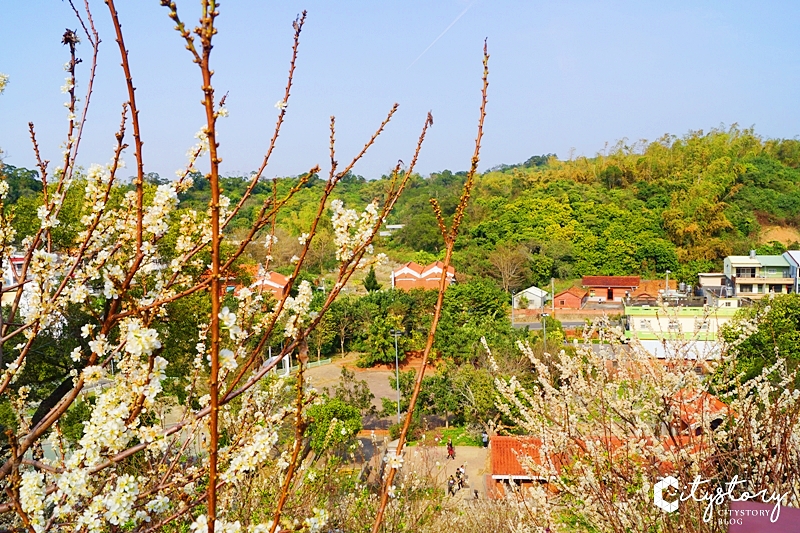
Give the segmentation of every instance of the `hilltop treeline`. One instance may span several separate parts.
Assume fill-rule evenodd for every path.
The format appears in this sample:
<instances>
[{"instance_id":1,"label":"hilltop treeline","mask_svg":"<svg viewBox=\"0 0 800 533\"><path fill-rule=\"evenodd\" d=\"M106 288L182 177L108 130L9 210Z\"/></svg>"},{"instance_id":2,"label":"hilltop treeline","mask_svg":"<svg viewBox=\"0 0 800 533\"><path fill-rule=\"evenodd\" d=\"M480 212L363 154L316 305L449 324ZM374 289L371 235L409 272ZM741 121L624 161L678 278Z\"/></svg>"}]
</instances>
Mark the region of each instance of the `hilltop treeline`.
<instances>
[{"instance_id":1,"label":"hilltop treeline","mask_svg":"<svg viewBox=\"0 0 800 533\"><path fill-rule=\"evenodd\" d=\"M567 279L589 274L652 276L670 269L680 279L692 283L697 272L720 268L722 258L757 248L763 253L782 252L782 244L759 245L764 225L797 226L800 222L800 140L764 140L752 130L734 127L690 132L682 137L667 135L653 142L619 143L596 156L561 160L553 154L534 156L520 165L501 165L479 177L454 258L456 269L466 277L492 277L506 290L532 283L545 284L551 277ZM428 199L436 197L446 217L452 216L466 173L445 170L426 177L414 175L388 222L406 225L380 245L391 258L399 261L436 259L443 243ZM35 171L4 166L18 214L17 239L31 233L36 226L37 178ZM292 237L302 234L316 209L316 199L325 181L312 175L279 221L279 236ZM390 177L369 180L356 175L347 175L335 195L356 208L380 196ZM230 236L235 240L238 229L248 227L261 202L276 189L279 195L298 181L298 177L261 182L230 228ZM322 275L333 260L332 231L328 226L321 231L310 267ZM183 195L181 207L204 211L209 194L207 181L198 174L193 187ZM223 180L224 193L235 203L243 194L249 177L230 177ZM292 239L284 239L274 260L278 266L293 255ZM65 206L66 216L79 216L81 206ZM153 188L162 180L156 173L148 176ZM63 245L68 246L71 236L65 227ZM252 251L253 260L259 260L258 251Z\"/></svg>"}]
</instances>

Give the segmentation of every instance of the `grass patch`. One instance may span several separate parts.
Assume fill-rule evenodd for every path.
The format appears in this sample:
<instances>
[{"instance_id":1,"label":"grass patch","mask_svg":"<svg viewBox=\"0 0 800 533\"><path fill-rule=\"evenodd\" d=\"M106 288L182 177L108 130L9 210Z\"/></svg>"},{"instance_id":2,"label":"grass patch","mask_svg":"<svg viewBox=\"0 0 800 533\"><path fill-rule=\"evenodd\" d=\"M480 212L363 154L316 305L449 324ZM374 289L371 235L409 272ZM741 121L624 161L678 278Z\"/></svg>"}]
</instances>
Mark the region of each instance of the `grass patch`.
<instances>
[{"instance_id":1,"label":"grass patch","mask_svg":"<svg viewBox=\"0 0 800 533\"><path fill-rule=\"evenodd\" d=\"M481 434L467 428L461 427L451 427L449 428L439 428L425 432L420 439L408 442L411 445L446 446L448 439L452 439L454 446L471 446L482 447Z\"/></svg>"}]
</instances>

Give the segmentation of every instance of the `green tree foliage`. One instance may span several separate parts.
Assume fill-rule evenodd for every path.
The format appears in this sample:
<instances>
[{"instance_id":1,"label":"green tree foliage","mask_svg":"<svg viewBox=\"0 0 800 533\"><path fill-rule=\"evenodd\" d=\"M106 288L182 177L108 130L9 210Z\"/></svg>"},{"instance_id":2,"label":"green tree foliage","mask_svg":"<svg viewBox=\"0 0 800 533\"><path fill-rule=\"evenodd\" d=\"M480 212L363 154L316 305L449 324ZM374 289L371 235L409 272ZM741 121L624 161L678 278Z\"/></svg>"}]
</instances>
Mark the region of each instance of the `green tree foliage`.
<instances>
[{"instance_id":1,"label":"green tree foliage","mask_svg":"<svg viewBox=\"0 0 800 533\"><path fill-rule=\"evenodd\" d=\"M381 285L378 283L375 271L372 265L366 276L363 281L363 284L367 292L373 292L377 291L381 289Z\"/></svg>"},{"instance_id":2,"label":"green tree foliage","mask_svg":"<svg viewBox=\"0 0 800 533\"><path fill-rule=\"evenodd\" d=\"M735 350L738 371L744 373L744 379L748 380L760 374L763 368L774 363L777 357L782 357L787 361L790 370L795 369L800 363L800 294L793 293L762 299L752 306L741 309L737 314L736 319L722 328L722 337L729 343L736 344ZM757 329L748 335L750 329L747 325L757 318ZM737 342L741 335L747 336L743 342ZM800 376L795 384L800 386Z\"/></svg>"},{"instance_id":3,"label":"green tree foliage","mask_svg":"<svg viewBox=\"0 0 800 533\"><path fill-rule=\"evenodd\" d=\"M376 410L372 403L374 396L370 390L369 386L365 380L356 380L354 372L350 371L346 368L342 367L339 381L333 390L326 391L328 395L356 408L360 410L362 416L375 414Z\"/></svg>"},{"instance_id":4,"label":"green tree foliage","mask_svg":"<svg viewBox=\"0 0 800 533\"><path fill-rule=\"evenodd\" d=\"M330 398L322 403L316 404L309 408L308 416L311 421L307 430L311 447L318 456L326 451L348 442L362 429L361 413L357 407L348 404L337 398Z\"/></svg>"}]
</instances>

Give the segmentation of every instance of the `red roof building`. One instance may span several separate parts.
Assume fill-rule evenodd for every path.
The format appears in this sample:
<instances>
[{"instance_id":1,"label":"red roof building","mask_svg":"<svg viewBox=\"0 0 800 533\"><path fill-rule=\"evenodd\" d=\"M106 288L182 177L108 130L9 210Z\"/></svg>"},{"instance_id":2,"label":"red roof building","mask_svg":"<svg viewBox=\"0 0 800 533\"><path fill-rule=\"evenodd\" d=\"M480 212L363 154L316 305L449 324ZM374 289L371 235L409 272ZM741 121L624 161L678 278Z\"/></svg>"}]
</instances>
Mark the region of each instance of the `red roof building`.
<instances>
[{"instance_id":1,"label":"red roof building","mask_svg":"<svg viewBox=\"0 0 800 533\"><path fill-rule=\"evenodd\" d=\"M444 265L440 260L425 266L420 265L414 262L409 262L394 270L391 278L392 288L407 290L416 289L438 289ZM446 285L452 284L455 280L455 269L450 265L447 270L447 275Z\"/></svg>"},{"instance_id":2,"label":"red roof building","mask_svg":"<svg viewBox=\"0 0 800 533\"><path fill-rule=\"evenodd\" d=\"M289 278L279 273L272 271L260 273L254 282L249 288L258 294L272 293L276 300L281 300L286 294L289 281Z\"/></svg>"},{"instance_id":3,"label":"red roof building","mask_svg":"<svg viewBox=\"0 0 800 533\"><path fill-rule=\"evenodd\" d=\"M587 300L588 292L575 287L572 287L557 294L553 298L553 306L557 309L581 309Z\"/></svg>"},{"instance_id":4,"label":"red roof building","mask_svg":"<svg viewBox=\"0 0 800 533\"><path fill-rule=\"evenodd\" d=\"M589 299L595 301L622 301L627 296L631 295L638 287L641 281L639 276L584 276L582 280L582 284L589 292Z\"/></svg>"},{"instance_id":5,"label":"red roof building","mask_svg":"<svg viewBox=\"0 0 800 533\"><path fill-rule=\"evenodd\" d=\"M491 465L491 474L485 477L488 496L492 498L503 498L510 487L517 491L535 483L549 484L553 475L569 464L573 456L597 453L598 448L609 455L630 454L630 449L626 440L612 435L574 439L569 452L552 453L544 457L542 450L543 444L540 438L528 436L493 436L490 441ZM658 438L665 449L676 456L683 450L695 453L709 445L709 438L702 433L706 423L714 430L730 415L730 408L716 397L706 392L699 392L683 389L669 399L672 418L669 429L665 425L663 436ZM675 469L672 461L668 459L652 465L665 475ZM649 437L647 442L654 443Z\"/></svg>"}]
</instances>

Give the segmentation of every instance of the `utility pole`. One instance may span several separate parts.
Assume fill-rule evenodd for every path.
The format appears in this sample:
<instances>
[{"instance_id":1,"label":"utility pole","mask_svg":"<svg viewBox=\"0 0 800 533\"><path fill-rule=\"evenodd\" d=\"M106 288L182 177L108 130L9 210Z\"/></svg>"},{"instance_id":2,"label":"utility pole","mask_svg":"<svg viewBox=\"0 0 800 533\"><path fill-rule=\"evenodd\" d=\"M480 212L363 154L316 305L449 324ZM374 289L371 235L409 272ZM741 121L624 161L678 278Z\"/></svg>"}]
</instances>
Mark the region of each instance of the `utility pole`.
<instances>
[{"instance_id":1,"label":"utility pole","mask_svg":"<svg viewBox=\"0 0 800 533\"><path fill-rule=\"evenodd\" d=\"M554 278L551 278L551 311L554 315L555 314L555 310L554 297L555 296L554 289Z\"/></svg>"},{"instance_id":2,"label":"utility pole","mask_svg":"<svg viewBox=\"0 0 800 533\"><path fill-rule=\"evenodd\" d=\"M669 293L669 275L672 271L668 269L666 271L665 290L665 297L668 297Z\"/></svg>"},{"instance_id":3,"label":"utility pole","mask_svg":"<svg viewBox=\"0 0 800 533\"><path fill-rule=\"evenodd\" d=\"M404 334L403 332L398 330L393 329L389 332L394 338L395 347L396 371L396 377L397 399L397 423L400 424L400 391L399 368L399 360L398 341L398 337ZM513 317L513 310L512 315Z\"/></svg>"},{"instance_id":4,"label":"utility pole","mask_svg":"<svg viewBox=\"0 0 800 533\"><path fill-rule=\"evenodd\" d=\"M544 349L545 353L547 350L547 346L546 327L546 318L551 315L547 313L542 313L543 335Z\"/></svg>"}]
</instances>

